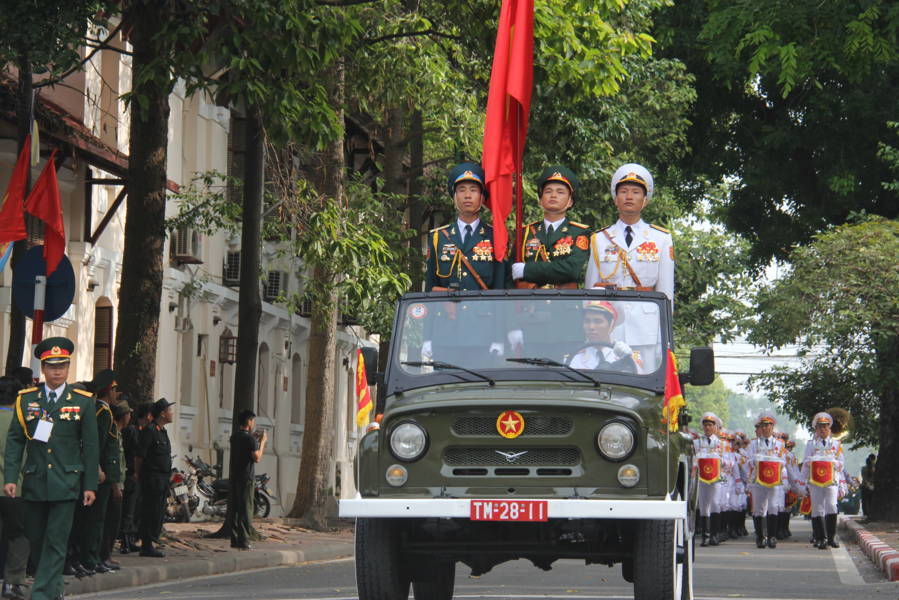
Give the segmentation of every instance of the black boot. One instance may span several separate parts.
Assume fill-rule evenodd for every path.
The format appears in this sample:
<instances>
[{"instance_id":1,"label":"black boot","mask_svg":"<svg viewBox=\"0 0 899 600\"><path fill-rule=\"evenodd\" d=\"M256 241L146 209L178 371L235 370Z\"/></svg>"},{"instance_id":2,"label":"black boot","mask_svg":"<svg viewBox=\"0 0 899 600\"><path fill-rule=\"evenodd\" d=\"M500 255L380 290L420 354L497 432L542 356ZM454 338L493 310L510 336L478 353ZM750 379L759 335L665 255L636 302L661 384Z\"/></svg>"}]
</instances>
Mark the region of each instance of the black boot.
<instances>
[{"instance_id":1,"label":"black boot","mask_svg":"<svg viewBox=\"0 0 899 600\"><path fill-rule=\"evenodd\" d=\"M767 546L770 548L776 548L777 544L777 535L778 515L774 514L769 514L767 517L767 531L768 535L767 540Z\"/></svg>"},{"instance_id":2,"label":"black boot","mask_svg":"<svg viewBox=\"0 0 899 600\"><path fill-rule=\"evenodd\" d=\"M730 517L730 526L732 529L732 537L735 539L741 537L740 526L740 521L739 519L740 515L740 511L729 511Z\"/></svg>"},{"instance_id":3,"label":"black boot","mask_svg":"<svg viewBox=\"0 0 899 600\"><path fill-rule=\"evenodd\" d=\"M720 513L712 513L709 518L710 528L710 534L709 545L714 546L718 546L721 540L719 536L720 530Z\"/></svg>"},{"instance_id":4,"label":"black boot","mask_svg":"<svg viewBox=\"0 0 899 600\"><path fill-rule=\"evenodd\" d=\"M790 511L784 512L784 527L785 537L789 539L793 536L790 530L790 525L792 514Z\"/></svg>"},{"instance_id":5,"label":"black boot","mask_svg":"<svg viewBox=\"0 0 899 600\"><path fill-rule=\"evenodd\" d=\"M709 523L710 519L709 517L700 517L699 524L700 524L701 540L701 547L706 547L709 543L709 535L710 527Z\"/></svg>"},{"instance_id":6,"label":"black boot","mask_svg":"<svg viewBox=\"0 0 899 600\"><path fill-rule=\"evenodd\" d=\"M741 511L738 511L739 515L738 519L739 523L739 534L742 536L747 536L749 532L748 531L745 526L747 514L747 512L745 509Z\"/></svg>"},{"instance_id":7,"label":"black boot","mask_svg":"<svg viewBox=\"0 0 899 600\"><path fill-rule=\"evenodd\" d=\"M811 517L812 527L812 535L811 542L812 546L817 547L821 541L824 537L823 517Z\"/></svg>"},{"instance_id":8,"label":"black boot","mask_svg":"<svg viewBox=\"0 0 899 600\"><path fill-rule=\"evenodd\" d=\"M785 518L788 513L782 512L777 513L777 526L776 537L778 540L782 540L786 539L785 526Z\"/></svg>"},{"instance_id":9,"label":"black boot","mask_svg":"<svg viewBox=\"0 0 899 600\"><path fill-rule=\"evenodd\" d=\"M836 540L837 514L826 514L824 518L825 528L826 529L827 545L833 548L839 548L839 544Z\"/></svg>"},{"instance_id":10,"label":"black boot","mask_svg":"<svg viewBox=\"0 0 899 600\"><path fill-rule=\"evenodd\" d=\"M757 548L766 548L765 516L753 516L753 520L755 531Z\"/></svg>"}]
</instances>

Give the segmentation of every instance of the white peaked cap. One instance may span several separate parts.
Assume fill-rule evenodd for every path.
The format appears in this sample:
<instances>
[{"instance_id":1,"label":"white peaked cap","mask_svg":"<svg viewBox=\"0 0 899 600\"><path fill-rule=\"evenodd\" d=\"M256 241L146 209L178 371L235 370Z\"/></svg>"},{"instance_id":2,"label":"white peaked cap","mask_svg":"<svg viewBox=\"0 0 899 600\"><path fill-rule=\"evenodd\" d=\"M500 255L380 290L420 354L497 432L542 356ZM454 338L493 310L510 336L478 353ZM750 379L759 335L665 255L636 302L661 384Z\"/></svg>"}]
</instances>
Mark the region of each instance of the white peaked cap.
<instances>
[{"instance_id":1,"label":"white peaked cap","mask_svg":"<svg viewBox=\"0 0 899 600\"><path fill-rule=\"evenodd\" d=\"M651 200L653 195L654 185L652 176L648 170L641 165L634 163L628 163L618 168L612 178L610 190L613 198L615 197L617 186L621 183L637 183L643 185L646 189L646 199L648 203Z\"/></svg>"}]
</instances>

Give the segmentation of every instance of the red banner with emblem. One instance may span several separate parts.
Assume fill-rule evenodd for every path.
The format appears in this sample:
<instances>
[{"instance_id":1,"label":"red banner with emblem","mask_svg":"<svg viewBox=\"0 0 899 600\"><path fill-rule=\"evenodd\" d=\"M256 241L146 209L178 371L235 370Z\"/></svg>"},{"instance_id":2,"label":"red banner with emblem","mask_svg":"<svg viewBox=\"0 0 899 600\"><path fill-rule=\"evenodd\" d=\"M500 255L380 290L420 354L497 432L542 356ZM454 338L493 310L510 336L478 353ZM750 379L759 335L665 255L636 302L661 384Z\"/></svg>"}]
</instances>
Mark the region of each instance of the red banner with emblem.
<instances>
[{"instance_id":1,"label":"red banner with emblem","mask_svg":"<svg viewBox=\"0 0 899 600\"><path fill-rule=\"evenodd\" d=\"M781 474L782 463L778 461L758 460L756 471L756 483L766 487L775 487L781 485L782 481Z\"/></svg>"},{"instance_id":2,"label":"red banner with emblem","mask_svg":"<svg viewBox=\"0 0 899 600\"><path fill-rule=\"evenodd\" d=\"M811 471L810 482L814 485L821 487L828 487L834 484L834 463L830 461L811 461Z\"/></svg>"},{"instance_id":3,"label":"red banner with emblem","mask_svg":"<svg viewBox=\"0 0 899 600\"><path fill-rule=\"evenodd\" d=\"M799 512L804 515L810 515L812 508L812 504L810 496L806 495L802 500L799 508Z\"/></svg>"},{"instance_id":4,"label":"red banner with emblem","mask_svg":"<svg viewBox=\"0 0 899 600\"><path fill-rule=\"evenodd\" d=\"M720 459L712 457L698 458L699 474L700 481L707 484L712 484L717 482L721 479Z\"/></svg>"}]
</instances>

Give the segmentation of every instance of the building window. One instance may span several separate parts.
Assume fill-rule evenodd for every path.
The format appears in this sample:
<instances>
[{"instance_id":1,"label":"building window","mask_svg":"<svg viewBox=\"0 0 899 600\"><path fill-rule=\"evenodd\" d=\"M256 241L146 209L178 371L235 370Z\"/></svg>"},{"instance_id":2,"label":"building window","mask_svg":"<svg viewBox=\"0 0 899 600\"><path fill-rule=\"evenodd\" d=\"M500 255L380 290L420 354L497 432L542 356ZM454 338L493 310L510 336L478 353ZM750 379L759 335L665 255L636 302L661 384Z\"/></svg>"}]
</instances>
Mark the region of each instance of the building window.
<instances>
[{"instance_id":1,"label":"building window","mask_svg":"<svg viewBox=\"0 0 899 600\"><path fill-rule=\"evenodd\" d=\"M113 360L113 308L107 298L100 298L95 309L94 355L94 365L93 369L95 374L102 370L112 368Z\"/></svg>"},{"instance_id":2,"label":"building window","mask_svg":"<svg viewBox=\"0 0 899 600\"><path fill-rule=\"evenodd\" d=\"M222 364L235 364L237 356L237 337L232 335L229 330L220 337L219 354L219 362Z\"/></svg>"},{"instance_id":3,"label":"building window","mask_svg":"<svg viewBox=\"0 0 899 600\"><path fill-rule=\"evenodd\" d=\"M299 354L294 354L292 359L291 372L291 424L303 425L304 421L304 412L305 406L303 400L302 377L302 361Z\"/></svg>"},{"instance_id":4,"label":"building window","mask_svg":"<svg viewBox=\"0 0 899 600\"><path fill-rule=\"evenodd\" d=\"M282 271L270 271L263 287L263 300L267 302L274 302L280 296L286 295L286 290L287 274Z\"/></svg>"},{"instance_id":5,"label":"building window","mask_svg":"<svg viewBox=\"0 0 899 600\"><path fill-rule=\"evenodd\" d=\"M228 251L226 254L223 272L223 281L224 285L234 287L239 286L240 278L240 265L241 253L238 251Z\"/></svg>"}]
</instances>

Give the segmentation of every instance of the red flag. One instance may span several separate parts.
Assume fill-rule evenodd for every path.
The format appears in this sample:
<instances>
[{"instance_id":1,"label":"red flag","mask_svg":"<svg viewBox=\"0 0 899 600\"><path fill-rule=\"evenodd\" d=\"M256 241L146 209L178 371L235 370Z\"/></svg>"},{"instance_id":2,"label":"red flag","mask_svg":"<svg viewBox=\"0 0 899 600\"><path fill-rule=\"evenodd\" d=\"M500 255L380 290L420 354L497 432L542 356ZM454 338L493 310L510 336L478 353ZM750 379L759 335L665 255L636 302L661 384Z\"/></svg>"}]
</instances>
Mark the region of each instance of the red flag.
<instances>
[{"instance_id":1,"label":"red flag","mask_svg":"<svg viewBox=\"0 0 899 600\"><path fill-rule=\"evenodd\" d=\"M520 195L521 164L526 137L533 81L533 44L534 0L503 0L501 9L488 97L483 147L483 164L489 196L488 201L493 217L495 259L501 260L505 257L508 241L505 221L512 209L512 177L517 177Z\"/></svg>"},{"instance_id":2,"label":"red flag","mask_svg":"<svg viewBox=\"0 0 899 600\"><path fill-rule=\"evenodd\" d=\"M45 222L44 247L44 258L46 262L46 273L48 277L54 272L65 253L66 245L66 238L56 171L55 158L56 150L54 149L44 169L34 186L25 203L25 209L30 213Z\"/></svg>"},{"instance_id":3,"label":"red flag","mask_svg":"<svg viewBox=\"0 0 899 600\"><path fill-rule=\"evenodd\" d=\"M373 407L371 396L368 386L362 350L360 348L357 352L356 394L357 398L357 407L356 420L357 426L361 427L367 424L369 419L369 415Z\"/></svg>"},{"instance_id":4,"label":"red flag","mask_svg":"<svg viewBox=\"0 0 899 600\"><path fill-rule=\"evenodd\" d=\"M30 135L27 135L23 146L13 170L0 210L0 245L5 248L5 244L27 238L24 217L25 188L30 167Z\"/></svg>"},{"instance_id":5,"label":"red flag","mask_svg":"<svg viewBox=\"0 0 899 600\"><path fill-rule=\"evenodd\" d=\"M674 354L669 348L666 370L665 391L665 398L662 411L662 422L668 424L670 433L677 431L679 427L679 413L681 408L687 406L683 397Z\"/></svg>"}]
</instances>

